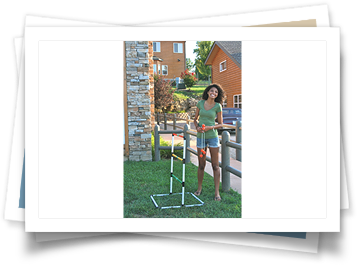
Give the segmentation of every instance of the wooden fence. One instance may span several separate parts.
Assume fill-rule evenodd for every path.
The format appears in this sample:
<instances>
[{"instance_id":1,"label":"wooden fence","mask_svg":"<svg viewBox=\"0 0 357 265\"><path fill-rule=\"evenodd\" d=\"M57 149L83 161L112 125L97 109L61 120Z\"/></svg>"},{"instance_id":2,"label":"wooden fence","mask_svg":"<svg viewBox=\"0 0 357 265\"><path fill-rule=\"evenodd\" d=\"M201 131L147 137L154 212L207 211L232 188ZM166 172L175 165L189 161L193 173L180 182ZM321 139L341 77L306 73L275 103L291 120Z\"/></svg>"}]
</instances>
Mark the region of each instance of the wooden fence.
<instances>
[{"instance_id":1,"label":"wooden fence","mask_svg":"<svg viewBox=\"0 0 357 265\"><path fill-rule=\"evenodd\" d=\"M188 126L192 122L193 124L193 120L188 117L186 118L181 118L176 116L178 115L174 114L167 114L165 113L161 114L157 113L155 114L156 118L156 121L157 125L160 125L160 121L162 121L164 125L164 130L167 130L168 125L173 127L173 130L177 130L175 129L178 128L182 130L185 128L182 126L177 125L177 121L184 121ZM241 121L239 121L234 125L223 124L224 129L225 128L234 129L235 131L236 139L236 143L241 144L242 132L242 126ZM235 159L241 162L242 158L241 149L236 149L236 157ZM172 123L168 122L168 120L172 120ZM222 140L221 136L220 138L220 142Z\"/></svg>"},{"instance_id":2,"label":"wooden fence","mask_svg":"<svg viewBox=\"0 0 357 265\"><path fill-rule=\"evenodd\" d=\"M221 146L221 161L219 161L219 165L222 169L222 191L230 191L230 173L231 173L241 178L242 176L241 171L234 168L230 166L230 155L229 148L234 148L237 150L241 151L242 147L241 143L235 143L230 141L230 134L226 131L224 131L220 140ZM185 124L182 130L166 130L160 131L160 126L155 124L154 132L155 154L155 161L160 161L160 150L164 150L171 149L171 146L160 146L160 134L172 134L174 133L179 134L183 133L186 139L186 150L183 151L186 152L185 159L188 164L190 161L190 155L191 153L197 156L199 155L196 150L190 147L190 135L197 136L197 132L189 130L189 124ZM175 146L173 150L181 150L184 148L181 146ZM211 157L207 156L206 155L206 159L211 163Z\"/></svg>"}]
</instances>

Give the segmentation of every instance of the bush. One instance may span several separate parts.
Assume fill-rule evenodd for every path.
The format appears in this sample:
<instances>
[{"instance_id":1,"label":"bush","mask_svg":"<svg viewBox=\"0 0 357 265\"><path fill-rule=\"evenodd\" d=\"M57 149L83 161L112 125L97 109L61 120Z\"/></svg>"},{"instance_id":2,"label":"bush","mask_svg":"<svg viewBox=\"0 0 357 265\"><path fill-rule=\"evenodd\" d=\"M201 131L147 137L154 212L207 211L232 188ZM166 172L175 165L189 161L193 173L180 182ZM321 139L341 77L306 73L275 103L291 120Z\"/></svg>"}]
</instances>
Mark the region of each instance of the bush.
<instances>
[{"instance_id":1,"label":"bush","mask_svg":"<svg viewBox=\"0 0 357 265\"><path fill-rule=\"evenodd\" d=\"M184 73L183 71L181 74L181 78L183 79L186 86L187 87L189 88L196 84L198 80L195 76L194 73L190 73L187 68Z\"/></svg>"},{"instance_id":2,"label":"bush","mask_svg":"<svg viewBox=\"0 0 357 265\"><path fill-rule=\"evenodd\" d=\"M173 95L176 89L171 86L172 81L170 80L166 80L165 81L164 76L154 74L154 87L155 107L157 109L159 109L165 112L168 105L172 103L173 99Z\"/></svg>"},{"instance_id":3,"label":"bush","mask_svg":"<svg viewBox=\"0 0 357 265\"><path fill-rule=\"evenodd\" d=\"M160 158L163 159L170 159L171 157L171 150L160 150ZM154 132L152 132L151 140L152 150L152 161L155 161L155 145L154 136ZM171 143L164 141L160 136L160 146L171 146ZM183 150L176 150L175 149L174 154L180 157L183 157ZM177 144L173 145L175 146L183 146L182 142Z\"/></svg>"}]
</instances>

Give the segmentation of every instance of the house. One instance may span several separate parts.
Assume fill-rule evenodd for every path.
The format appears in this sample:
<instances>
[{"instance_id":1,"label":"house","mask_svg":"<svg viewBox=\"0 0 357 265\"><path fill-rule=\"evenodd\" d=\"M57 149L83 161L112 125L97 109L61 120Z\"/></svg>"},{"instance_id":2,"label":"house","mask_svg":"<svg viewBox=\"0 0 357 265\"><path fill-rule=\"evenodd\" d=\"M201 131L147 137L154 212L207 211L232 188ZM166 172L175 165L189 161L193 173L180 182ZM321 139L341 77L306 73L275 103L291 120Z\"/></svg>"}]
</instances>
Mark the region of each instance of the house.
<instances>
[{"instance_id":1,"label":"house","mask_svg":"<svg viewBox=\"0 0 357 265\"><path fill-rule=\"evenodd\" d=\"M180 77L181 73L185 71L186 67L186 62L185 41L153 41L153 68L154 74L159 74L164 75L166 79L175 79L176 77Z\"/></svg>"},{"instance_id":2,"label":"house","mask_svg":"<svg viewBox=\"0 0 357 265\"><path fill-rule=\"evenodd\" d=\"M241 41L215 41L213 45L205 62L205 64L211 66L211 73L212 83L216 83L221 85L225 92L227 97L225 103L224 101L223 107L227 107L242 108L242 78L241 71L242 67L241 52Z\"/></svg>"}]
</instances>

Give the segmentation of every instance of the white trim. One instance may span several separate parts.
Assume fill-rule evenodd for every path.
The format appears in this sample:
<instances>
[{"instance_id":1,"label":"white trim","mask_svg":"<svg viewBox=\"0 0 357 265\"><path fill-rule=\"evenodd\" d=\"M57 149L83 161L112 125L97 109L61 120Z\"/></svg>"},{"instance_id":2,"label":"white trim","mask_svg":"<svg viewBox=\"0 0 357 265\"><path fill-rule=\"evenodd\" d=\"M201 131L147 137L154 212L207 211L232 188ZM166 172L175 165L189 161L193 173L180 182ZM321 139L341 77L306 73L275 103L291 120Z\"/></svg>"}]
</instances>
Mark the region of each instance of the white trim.
<instances>
[{"instance_id":1,"label":"white trim","mask_svg":"<svg viewBox=\"0 0 357 265\"><path fill-rule=\"evenodd\" d=\"M226 70L227 70L227 60L222 61L219 65L219 69L221 73L222 72ZM221 70L221 66L224 62L225 64L225 69Z\"/></svg>"},{"instance_id":2,"label":"white trim","mask_svg":"<svg viewBox=\"0 0 357 265\"><path fill-rule=\"evenodd\" d=\"M236 108L242 108L242 94L235 94L237 95L233 95L233 107Z\"/></svg>"}]
</instances>

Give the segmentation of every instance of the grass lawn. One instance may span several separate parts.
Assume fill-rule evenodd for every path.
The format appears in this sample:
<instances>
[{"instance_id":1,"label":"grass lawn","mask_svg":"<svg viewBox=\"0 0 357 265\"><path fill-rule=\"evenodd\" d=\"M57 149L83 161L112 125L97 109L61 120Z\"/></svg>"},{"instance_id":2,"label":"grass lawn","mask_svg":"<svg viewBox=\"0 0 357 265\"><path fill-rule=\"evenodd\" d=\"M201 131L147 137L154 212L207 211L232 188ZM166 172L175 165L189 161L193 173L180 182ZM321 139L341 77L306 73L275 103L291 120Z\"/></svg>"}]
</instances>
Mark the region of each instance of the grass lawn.
<instances>
[{"instance_id":1,"label":"grass lawn","mask_svg":"<svg viewBox=\"0 0 357 265\"><path fill-rule=\"evenodd\" d=\"M198 207L186 207L170 209L156 209L149 195L158 194L165 194L169 193L170 177L170 167L171 163L169 159L167 160L161 160L157 162L150 162L138 161L140 162L128 161L124 162L124 217L127 218L241 218L241 195L231 189L229 192L220 192L222 202L214 201L214 188L213 177L205 173L203 184L202 194L198 197L206 204ZM190 162L186 167L185 192L195 192L197 188L197 167ZM181 195L171 195L163 197L154 197L159 206L177 205L181 205ZM178 161L174 161L174 175L182 180L182 162ZM189 194L185 194L185 204L195 204L200 203ZM174 179L173 182L173 193L181 192L181 183Z\"/></svg>"},{"instance_id":2,"label":"grass lawn","mask_svg":"<svg viewBox=\"0 0 357 265\"><path fill-rule=\"evenodd\" d=\"M207 86L203 86L195 85L189 89L181 90L176 90L174 94L181 99L183 99L191 97L201 97L203 93L203 92Z\"/></svg>"}]
</instances>

